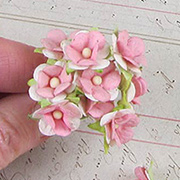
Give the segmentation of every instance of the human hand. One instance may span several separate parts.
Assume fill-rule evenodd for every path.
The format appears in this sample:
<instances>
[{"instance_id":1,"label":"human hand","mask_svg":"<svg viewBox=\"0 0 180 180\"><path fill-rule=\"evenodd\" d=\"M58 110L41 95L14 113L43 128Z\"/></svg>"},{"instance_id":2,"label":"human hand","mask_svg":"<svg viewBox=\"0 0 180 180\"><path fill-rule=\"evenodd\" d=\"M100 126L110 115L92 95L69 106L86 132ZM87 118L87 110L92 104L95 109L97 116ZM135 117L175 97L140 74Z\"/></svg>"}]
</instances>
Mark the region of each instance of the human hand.
<instances>
[{"instance_id":1,"label":"human hand","mask_svg":"<svg viewBox=\"0 0 180 180\"><path fill-rule=\"evenodd\" d=\"M27 115L33 111L36 104L28 97L27 92L28 89L27 82L32 76L35 67L42 63L46 61L45 57L34 53L34 48L23 44L12 41L6 39L0 38L0 169L5 167L16 158L30 149L36 146L47 138L40 133L37 124L38 123L34 121L28 120Z\"/></svg>"}]
</instances>

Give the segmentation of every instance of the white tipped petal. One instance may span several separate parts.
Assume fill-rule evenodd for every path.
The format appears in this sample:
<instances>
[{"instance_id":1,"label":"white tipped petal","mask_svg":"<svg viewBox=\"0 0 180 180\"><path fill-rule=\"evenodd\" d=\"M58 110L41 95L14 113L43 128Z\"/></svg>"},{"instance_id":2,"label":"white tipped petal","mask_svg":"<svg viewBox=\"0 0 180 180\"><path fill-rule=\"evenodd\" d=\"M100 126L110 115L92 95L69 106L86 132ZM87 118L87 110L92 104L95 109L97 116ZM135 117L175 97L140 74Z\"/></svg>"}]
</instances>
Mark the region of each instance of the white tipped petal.
<instances>
[{"instance_id":1,"label":"white tipped petal","mask_svg":"<svg viewBox=\"0 0 180 180\"><path fill-rule=\"evenodd\" d=\"M100 125L103 126L108 123L113 119L117 112L111 112L107 114L106 114L102 117L100 121Z\"/></svg>"},{"instance_id":2,"label":"white tipped petal","mask_svg":"<svg viewBox=\"0 0 180 180\"><path fill-rule=\"evenodd\" d=\"M92 96L93 95L87 94L85 92L85 96L89 99L93 101L97 102L99 101Z\"/></svg>"},{"instance_id":3,"label":"white tipped petal","mask_svg":"<svg viewBox=\"0 0 180 180\"><path fill-rule=\"evenodd\" d=\"M65 62L64 61L60 61L60 60L56 62L55 65L63 67L65 64Z\"/></svg>"},{"instance_id":4,"label":"white tipped petal","mask_svg":"<svg viewBox=\"0 0 180 180\"><path fill-rule=\"evenodd\" d=\"M114 57L115 59L118 63L123 69L127 70L127 66L126 62L125 62L120 54L114 54Z\"/></svg>"},{"instance_id":5,"label":"white tipped petal","mask_svg":"<svg viewBox=\"0 0 180 180\"><path fill-rule=\"evenodd\" d=\"M41 101L43 98L39 96L36 92L37 88L37 85L34 85L30 87L29 90L29 94L30 98L34 100L35 101Z\"/></svg>"},{"instance_id":6,"label":"white tipped petal","mask_svg":"<svg viewBox=\"0 0 180 180\"><path fill-rule=\"evenodd\" d=\"M78 66L71 62L70 61L68 65L70 69L79 70L84 70L88 68L89 67L82 66Z\"/></svg>"},{"instance_id":7,"label":"white tipped petal","mask_svg":"<svg viewBox=\"0 0 180 180\"><path fill-rule=\"evenodd\" d=\"M107 144L110 144L110 140L111 141L106 132L106 138ZM107 133L107 127L105 125L105 130Z\"/></svg>"},{"instance_id":8,"label":"white tipped petal","mask_svg":"<svg viewBox=\"0 0 180 180\"><path fill-rule=\"evenodd\" d=\"M132 73L138 77L140 77L142 74L141 70L139 68L135 67L128 66L128 68Z\"/></svg>"},{"instance_id":9,"label":"white tipped petal","mask_svg":"<svg viewBox=\"0 0 180 180\"><path fill-rule=\"evenodd\" d=\"M69 120L70 127L71 125L71 130L74 131L79 128L80 124L80 119L79 118L75 118L71 120Z\"/></svg>"},{"instance_id":10,"label":"white tipped petal","mask_svg":"<svg viewBox=\"0 0 180 180\"><path fill-rule=\"evenodd\" d=\"M61 101L65 99L66 98L66 94L64 93L62 93L52 99L51 101L52 103L56 103Z\"/></svg>"},{"instance_id":11,"label":"white tipped petal","mask_svg":"<svg viewBox=\"0 0 180 180\"><path fill-rule=\"evenodd\" d=\"M36 82L37 81L38 81L39 72L43 70L47 65L48 67L48 65L44 63L45 64L42 64L36 67L35 72L34 70L33 76Z\"/></svg>"},{"instance_id":12,"label":"white tipped petal","mask_svg":"<svg viewBox=\"0 0 180 180\"><path fill-rule=\"evenodd\" d=\"M80 101L79 105L78 105L80 110L83 115L83 116L87 116L85 112L81 102Z\"/></svg>"},{"instance_id":13,"label":"white tipped petal","mask_svg":"<svg viewBox=\"0 0 180 180\"><path fill-rule=\"evenodd\" d=\"M94 66L93 65L91 69L95 70L102 69L103 69L109 66L110 62L108 60L102 59L97 61L98 65Z\"/></svg>"},{"instance_id":14,"label":"white tipped petal","mask_svg":"<svg viewBox=\"0 0 180 180\"><path fill-rule=\"evenodd\" d=\"M79 31L75 34L75 36L81 33L89 33L89 31L83 30Z\"/></svg>"},{"instance_id":15,"label":"white tipped petal","mask_svg":"<svg viewBox=\"0 0 180 180\"><path fill-rule=\"evenodd\" d=\"M124 109L120 110L120 111L122 115L129 114L135 114L135 113L134 109Z\"/></svg>"},{"instance_id":16,"label":"white tipped petal","mask_svg":"<svg viewBox=\"0 0 180 180\"><path fill-rule=\"evenodd\" d=\"M39 111L42 109L37 109L39 110L34 111L32 115L32 118L41 119L42 117L43 116L39 114Z\"/></svg>"},{"instance_id":17,"label":"white tipped petal","mask_svg":"<svg viewBox=\"0 0 180 180\"><path fill-rule=\"evenodd\" d=\"M122 94L120 90L118 90L118 95L116 99L114 99L114 105L115 107L119 104L117 104L119 100L120 101L122 98Z\"/></svg>"},{"instance_id":18,"label":"white tipped petal","mask_svg":"<svg viewBox=\"0 0 180 180\"><path fill-rule=\"evenodd\" d=\"M98 51L97 58L97 59L101 59L105 58L109 55L110 49L110 47L108 43L106 43L102 49Z\"/></svg>"},{"instance_id":19,"label":"white tipped petal","mask_svg":"<svg viewBox=\"0 0 180 180\"><path fill-rule=\"evenodd\" d=\"M131 82L131 84L127 92L127 101L130 102L134 99L136 91L134 84Z\"/></svg>"},{"instance_id":20,"label":"white tipped petal","mask_svg":"<svg viewBox=\"0 0 180 180\"><path fill-rule=\"evenodd\" d=\"M117 95L122 93L117 89L112 90L108 91L109 92L111 96L110 100L113 101L119 96Z\"/></svg>"},{"instance_id":21,"label":"white tipped petal","mask_svg":"<svg viewBox=\"0 0 180 180\"><path fill-rule=\"evenodd\" d=\"M117 38L115 34L112 34L112 43L114 52L118 52L117 47Z\"/></svg>"},{"instance_id":22,"label":"white tipped petal","mask_svg":"<svg viewBox=\"0 0 180 180\"><path fill-rule=\"evenodd\" d=\"M47 136L51 136L56 134L55 133L50 125L49 125L44 121L46 120L41 119L39 122L39 129L41 133Z\"/></svg>"},{"instance_id":23,"label":"white tipped petal","mask_svg":"<svg viewBox=\"0 0 180 180\"><path fill-rule=\"evenodd\" d=\"M59 55L59 53L54 52L47 49L43 49L43 51L42 51L44 55L45 56L51 59L58 59L62 57L62 56Z\"/></svg>"}]
</instances>

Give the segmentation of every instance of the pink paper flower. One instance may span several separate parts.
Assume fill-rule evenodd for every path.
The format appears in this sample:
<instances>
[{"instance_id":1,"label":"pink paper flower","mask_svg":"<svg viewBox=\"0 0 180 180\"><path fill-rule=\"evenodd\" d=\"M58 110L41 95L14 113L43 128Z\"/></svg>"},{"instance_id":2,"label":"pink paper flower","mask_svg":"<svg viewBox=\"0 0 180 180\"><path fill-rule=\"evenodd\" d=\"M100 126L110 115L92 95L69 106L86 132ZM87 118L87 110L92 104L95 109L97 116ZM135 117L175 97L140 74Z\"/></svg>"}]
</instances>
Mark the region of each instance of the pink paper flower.
<instances>
[{"instance_id":1,"label":"pink paper flower","mask_svg":"<svg viewBox=\"0 0 180 180\"><path fill-rule=\"evenodd\" d=\"M80 31L71 37L73 37L73 38L71 43L65 47L65 53L68 58L68 59L72 61L69 63L69 67L72 69L83 70L81 69L86 69L90 67L93 69L102 69L108 66L109 65L109 61L105 59L108 56L109 52L109 47L106 42L104 37L100 32L96 31Z\"/></svg>"},{"instance_id":2,"label":"pink paper flower","mask_svg":"<svg viewBox=\"0 0 180 180\"><path fill-rule=\"evenodd\" d=\"M111 102L106 102L104 103L100 102L96 102L89 100L88 99L87 106L87 114L91 115L93 118L98 119L102 117L104 115L110 112L111 112L114 107L114 104Z\"/></svg>"},{"instance_id":3,"label":"pink paper flower","mask_svg":"<svg viewBox=\"0 0 180 180\"><path fill-rule=\"evenodd\" d=\"M146 60L144 55L145 51L145 47L142 39L141 39L137 37L131 37L130 39L128 32L126 31L122 31L121 33L120 31L117 38L115 34L114 33L112 37L113 39L113 43L114 57L117 62L120 66L126 70L129 68L130 70L132 67L132 73L133 71L136 73L141 73L140 69L139 71L139 67L142 63L142 65L146 65Z\"/></svg>"},{"instance_id":4,"label":"pink paper flower","mask_svg":"<svg viewBox=\"0 0 180 180\"><path fill-rule=\"evenodd\" d=\"M57 65L53 65L41 64L42 65L38 66L34 72L34 78L37 82L38 83L30 87L29 92L31 98L36 101L39 101L44 98L49 99L53 101L64 99L66 95L66 92L70 92L69 91L73 85L72 80L73 82L72 74L67 75L66 70L66 66L62 67Z\"/></svg>"},{"instance_id":5,"label":"pink paper flower","mask_svg":"<svg viewBox=\"0 0 180 180\"><path fill-rule=\"evenodd\" d=\"M47 38L42 39L41 42L43 45L45 49L43 49L43 54L47 57L51 59L61 59L63 56L64 55L63 50L61 46L61 43L67 38L63 31L56 29L54 30L52 30L48 33Z\"/></svg>"},{"instance_id":6,"label":"pink paper flower","mask_svg":"<svg viewBox=\"0 0 180 180\"><path fill-rule=\"evenodd\" d=\"M101 126L105 126L106 134L106 139L108 144L111 144L115 142L118 146L122 146L120 145L126 143L133 138L133 132L132 127L136 127L139 122L139 118L136 115L133 109L122 109L122 110L114 112L109 113L105 115L101 118L100 124Z\"/></svg>"},{"instance_id":7,"label":"pink paper flower","mask_svg":"<svg viewBox=\"0 0 180 180\"><path fill-rule=\"evenodd\" d=\"M104 69L102 73L98 73L91 69L84 70L82 73L81 77L79 77L80 85L85 93L85 94L87 98L92 100L93 101L98 101L105 102L116 99L116 98L118 95L118 87L120 83L121 79L121 78L118 71L116 71L115 66L112 62L108 67Z\"/></svg>"},{"instance_id":8,"label":"pink paper flower","mask_svg":"<svg viewBox=\"0 0 180 180\"><path fill-rule=\"evenodd\" d=\"M33 118L38 118L40 119L39 124L39 128L42 134L49 136L53 135L66 136L70 134L70 133L78 128L80 124L80 119L82 116L82 114L79 108L74 104L66 100L65 100L58 103L36 111L33 115Z\"/></svg>"},{"instance_id":9,"label":"pink paper flower","mask_svg":"<svg viewBox=\"0 0 180 180\"><path fill-rule=\"evenodd\" d=\"M143 167L137 167L135 170L135 175L136 175L138 179L135 180L151 180L147 177L147 173L145 168Z\"/></svg>"},{"instance_id":10,"label":"pink paper flower","mask_svg":"<svg viewBox=\"0 0 180 180\"><path fill-rule=\"evenodd\" d=\"M147 92L147 84L145 80L141 77L136 77L135 75L132 79L133 84L134 84L136 92L135 90L135 96L132 102L135 104L140 104L140 102L139 97L143 95Z\"/></svg>"}]
</instances>

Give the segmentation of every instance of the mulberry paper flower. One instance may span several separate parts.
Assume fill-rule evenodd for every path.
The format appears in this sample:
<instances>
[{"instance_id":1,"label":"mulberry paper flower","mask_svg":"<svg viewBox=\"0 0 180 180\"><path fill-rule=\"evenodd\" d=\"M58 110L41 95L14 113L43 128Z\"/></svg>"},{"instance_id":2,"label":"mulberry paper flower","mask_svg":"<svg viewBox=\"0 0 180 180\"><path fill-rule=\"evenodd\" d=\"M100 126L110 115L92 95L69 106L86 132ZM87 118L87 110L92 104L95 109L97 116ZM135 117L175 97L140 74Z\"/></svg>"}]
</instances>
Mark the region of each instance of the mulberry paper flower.
<instances>
[{"instance_id":1,"label":"mulberry paper flower","mask_svg":"<svg viewBox=\"0 0 180 180\"><path fill-rule=\"evenodd\" d=\"M93 101L98 101L105 102L116 99L118 95L118 87L120 83L121 79L121 78L118 71L116 71L115 66L112 62L108 67L104 69L102 73L95 72L94 70L90 69L84 70L82 73L81 77L79 77L80 85L85 93L86 97L92 100Z\"/></svg>"},{"instance_id":2,"label":"mulberry paper flower","mask_svg":"<svg viewBox=\"0 0 180 180\"><path fill-rule=\"evenodd\" d=\"M119 32L118 37L114 34L113 33L112 39L113 43L114 57L117 62L120 66L126 70L129 68L133 72L137 74L141 74L140 68L139 70L140 65L146 65L146 60L144 55L145 51L145 47L142 39L141 39L137 37L129 37L129 35L127 31L121 31L123 32Z\"/></svg>"},{"instance_id":3,"label":"mulberry paper flower","mask_svg":"<svg viewBox=\"0 0 180 180\"><path fill-rule=\"evenodd\" d=\"M111 144L115 142L118 146L122 146L120 145L126 143L133 138L133 132L132 127L136 127L139 122L139 118L136 115L133 109L122 109L122 110L114 112L111 112L105 115L101 118L100 124L101 126L105 126L106 136L106 140L108 144Z\"/></svg>"},{"instance_id":4,"label":"mulberry paper flower","mask_svg":"<svg viewBox=\"0 0 180 180\"><path fill-rule=\"evenodd\" d=\"M45 56L51 59L61 59L63 56L64 55L63 50L61 46L61 43L67 38L63 31L56 29L55 30L51 30L47 35L47 37L41 40L41 44L42 43L44 47L43 51L42 51Z\"/></svg>"},{"instance_id":5,"label":"mulberry paper flower","mask_svg":"<svg viewBox=\"0 0 180 180\"><path fill-rule=\"evenodd\" d=\"M71 43L65 47L65 53L71 62L70 61L69 66L71 69L75 69L80 70L89 68L89 67L93 69L102 69L108 66L109 65L109 61L105 59L108 56L109 52L109 47L106 42L104 37L100 32L96 31L80 31L74 35Z\"/></svg>"},{"instance_id":6,"label":"mulberry paper flower","mask_svg":"<svg viewBox=\"0 0 180 180\"><path fill-rule=\"evenodd\" d=\"M79 108L74 104L66 100L64 100L56 104L52 105L42 109L35 111L33 115L33 118L38 118L40 119L39 124L39 128L42 134L49 136L53 135L66 136L70 134L70 133L78 128L80 124L80 119L82 116L82 114Z\"/></svg>"},{"instance_id":7,"label":"mulberry paper flower","mask_svg":"<svg viewBox=\"0 0 180 180\"><path fill-rule=\"evenodd\" d=\"M65 98L66 96L66 94L73 84L72 83L73 79L72 74L69 74L69 76L66 72L66 66L62 67L57 65L52 65L42 64L38 66L34 72L34 78L36 82L38 83L30 87L29 92L30 97L34 100L37 101L39 101L44 98L54 101L60 100Z\"/></svg>"}]
</instances>

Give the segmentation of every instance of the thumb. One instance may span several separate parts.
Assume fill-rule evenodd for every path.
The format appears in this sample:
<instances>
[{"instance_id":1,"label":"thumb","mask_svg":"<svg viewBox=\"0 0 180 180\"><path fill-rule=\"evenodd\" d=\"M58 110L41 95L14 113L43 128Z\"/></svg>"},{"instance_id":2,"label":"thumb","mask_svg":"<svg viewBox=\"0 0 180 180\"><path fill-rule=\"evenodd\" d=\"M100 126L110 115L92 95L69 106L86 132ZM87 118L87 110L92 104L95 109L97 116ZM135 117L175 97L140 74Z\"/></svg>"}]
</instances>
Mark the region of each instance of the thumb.
<instances>
[{"instance_id":1,"label":"thumb","mask_svg":"<svg viewBox=\"0 0 180 180\"><path fill-rule=\"evenodd\" d=\"M44 136L40 134L38 127L37 122L28 119L27 117L28 113L32 113L33 110L35 106L35 103L27 96L29 95L22 94L20 95L14 95L4 98L0 101L0 169L4 168L6 166L20 155L24 153L32 148L36 146L40 143L44 141L47 137Z\"/></svg>"}]
</instances>

